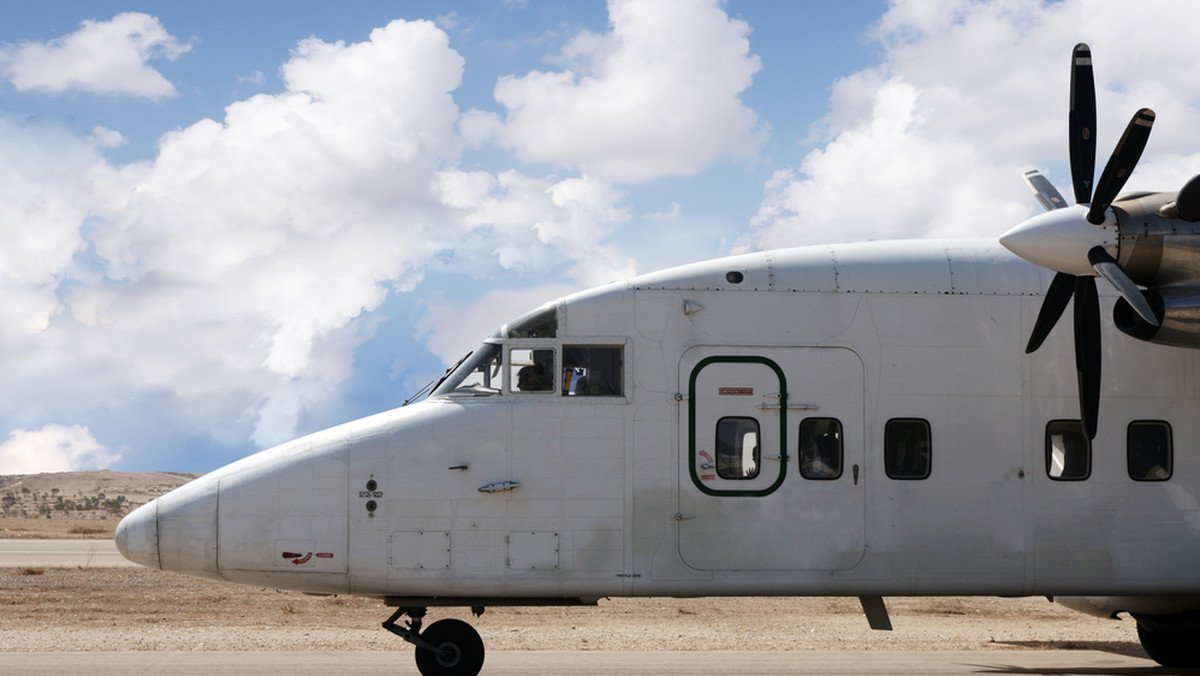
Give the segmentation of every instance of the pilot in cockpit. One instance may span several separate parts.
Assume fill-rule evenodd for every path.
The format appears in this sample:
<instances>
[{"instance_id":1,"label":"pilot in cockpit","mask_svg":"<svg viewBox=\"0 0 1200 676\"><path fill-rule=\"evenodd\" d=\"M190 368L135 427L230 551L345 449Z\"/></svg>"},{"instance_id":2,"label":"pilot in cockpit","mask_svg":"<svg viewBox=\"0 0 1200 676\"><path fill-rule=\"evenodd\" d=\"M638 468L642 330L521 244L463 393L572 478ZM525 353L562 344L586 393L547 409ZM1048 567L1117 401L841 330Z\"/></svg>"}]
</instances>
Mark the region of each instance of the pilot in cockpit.
<instances>
[{"instance_id":1,"label":"pilot in cockpit","mask_svg":"<svg viewBox=\"0 0 1200 676\"><path fill-rule=\"evenodd\" d=\"M522 367L518 372L517 379L517 389L524 392L545 392L553 387L546 376L541 364L534 364Z\"/></svg>"}]
</instances>

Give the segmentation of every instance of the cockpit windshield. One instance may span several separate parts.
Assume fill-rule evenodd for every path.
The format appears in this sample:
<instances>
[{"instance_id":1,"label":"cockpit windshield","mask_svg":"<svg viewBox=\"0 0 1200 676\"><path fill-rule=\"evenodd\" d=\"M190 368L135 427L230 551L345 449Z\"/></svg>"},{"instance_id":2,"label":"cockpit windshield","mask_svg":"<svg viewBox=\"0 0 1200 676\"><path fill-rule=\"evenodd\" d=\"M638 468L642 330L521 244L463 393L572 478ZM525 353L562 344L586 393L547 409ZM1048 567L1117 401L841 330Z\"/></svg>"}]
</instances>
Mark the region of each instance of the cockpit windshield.
<instances>
[{"instance_id":1,"label":"cockpit windshield","mask_svg":"<svg viewBox=\"0 0 1200 676\"><path fill-rule=\"evenodd\" d=\"M484 343L481 347L464 359L459 365L433 392L430 396L446 395L451 396L483 396L499 394L501 390L501 368L502 364L501 345L493 343Z\"/></svg>"},{"instance_id":2,"label":"cockpit windshield","mask_svg":"<svg viewBox=\"0 0 1200 676\"><path fill-rule=\"evenodd\" d=\"M557 336L558 322L556 305L552 304L538 309L521 316L505 325L504 330L508 338L553 338Z\"/></svg>"},{"instance_id":3,"label":"cockpit windshield","mask_svg":"<svg viewBox=\"0 0 1200 676\"><path fill-rule=\"evenodd\" d=\"M558 333L557 303L552 303L525 314L506 324L477 350L466 357L436 387L430 396L483 396L501 394L503 385L503 357L501 344L493 341L504 341L508 339L555 338ZM537 350L551 355L549 365L539 363L545 374L553 374L554 364L554 350ZM523 389L515 372L512 387ZM552 383L546 390L554 389ZM521 366L529 366L522 362Z\"/></svg>"}]
</instances>

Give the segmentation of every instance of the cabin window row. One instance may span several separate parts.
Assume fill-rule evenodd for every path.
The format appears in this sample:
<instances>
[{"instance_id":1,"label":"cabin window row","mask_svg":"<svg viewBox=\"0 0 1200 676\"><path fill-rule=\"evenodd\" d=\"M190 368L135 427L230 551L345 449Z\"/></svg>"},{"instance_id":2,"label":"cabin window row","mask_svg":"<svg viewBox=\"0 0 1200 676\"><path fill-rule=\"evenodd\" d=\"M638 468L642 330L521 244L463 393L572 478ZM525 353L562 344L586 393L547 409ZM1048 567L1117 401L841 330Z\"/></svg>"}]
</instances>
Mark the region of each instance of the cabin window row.
<instances>
[{"instance_id":1,"label":"cabin window row","mask_svg":"<svg viewBox=\"0 0 1200 676\"><path fill-rule=\"evenodd\" d=\"M760 432L758 420L750 417L726 417L718 420L715 443L715 468L718 478L736 480L757 478L761 464ZM800 471L804 478L812 480L834 480L841 477L843 462L843 432L841 422L834 418L807 418L801 422L799 429Z\"/></svg>"},{"instance_id":2,"label":"cabin window row","mask_svg":"<svg viewBox=\"0 0 1200 676\"><path fill-rule=\"evenodd\" d=\"M1173 471L1173 434L1169 423L1162 421L1133 421L1126 428L1126 461L1128 477L1136 481L1165 481L1171 478ZM1091 473L1091 445L1079 420L1053 420L1047 424L1045 432L1045 461L1047 474L1052 480L1067 481L1082 481L1088 479Z\"/></svg>"},{"instance_id":3,"label":"cabin window row","mask_svg":"<svg viewBox=\"0 0 1200 676\"><path fill-rule=\"evenodd\" d=\"M758 421L750 417L726 417L717 421L714 468L719 478L730 480L755 479L761 466L760 430ZM916 480L927 478L931 472L931 435L929 422L919 419L892 419L885 425L885 466L887 474L891 479ZM798 441L801 477L817 481L839 479L843 472L844 442L842 422L835 418L805 418L799 425Z\"/></svg>"},{"instance_id":4,"label":"cabin window row","mask_svg":"<svg viewBox=\"0 0 1200 676\"><path fill-rule=\"evenodd\" d=\"M930 477L932 468L932 436L929 421L915 418L899 418L887 421L884 432L884 465L887 476L895 480L921 480ZM718 477L729 480L752 479L757 478L761 464L760 430L758 421L750 417L726 417L718 420L715 443L715 469ZM1173 470L1173 443L1171 426L1163 421L1134 421L1129 424L1126 437L1127 471L1130 478L1137 481L1165 481L1171 477ZM806 418L799 425L800 475L808 480L835 480L843 475L843 431L841 422L834 418ZM1091 477L1091 447L1079 420L1054 420L1047 424L1045 436L1046 473L1052 480L1081 481Z\"/></svg>"}]
</instances>

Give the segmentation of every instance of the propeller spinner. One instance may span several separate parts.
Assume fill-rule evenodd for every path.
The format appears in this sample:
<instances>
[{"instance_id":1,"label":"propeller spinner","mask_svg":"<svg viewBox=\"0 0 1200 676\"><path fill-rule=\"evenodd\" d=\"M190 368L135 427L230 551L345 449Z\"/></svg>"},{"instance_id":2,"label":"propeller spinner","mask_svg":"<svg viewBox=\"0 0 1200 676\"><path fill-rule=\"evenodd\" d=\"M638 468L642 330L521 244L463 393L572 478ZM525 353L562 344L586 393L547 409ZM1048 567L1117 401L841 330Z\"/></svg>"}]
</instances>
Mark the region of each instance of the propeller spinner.
<instances>
[{"instance_id":1,"label":"propeller spinner","mask_svg":"<svg viewBox=\"0 0 1200 676\"><path fill-rule=\"evenodd\" d=\"M1096 118L1095 88L1090 48L1082 43L1073 48L1069 124L1069 153L1076 207L1069 207L1054 186L1036 170L1025 173L1026 183L1049 213L1037 215L1000 237L1001 244L1026 260L1056 271L1034 325L1026 352L1036 352L1057 322L1070 300L1074 302L1074 334L1082 426L1089 439L1095 438L1099 406L1101 362L1099 305L1094 277L1103 276L1144 320L1157 328L1159 321L1139 289L1117 262L1118 228L1110 207L1138 161L1147 142L1156 115L1149 109L1138 110L1115 147L1093 191L1096 145L1094 130Z\"/></svg>"}]
</instances>

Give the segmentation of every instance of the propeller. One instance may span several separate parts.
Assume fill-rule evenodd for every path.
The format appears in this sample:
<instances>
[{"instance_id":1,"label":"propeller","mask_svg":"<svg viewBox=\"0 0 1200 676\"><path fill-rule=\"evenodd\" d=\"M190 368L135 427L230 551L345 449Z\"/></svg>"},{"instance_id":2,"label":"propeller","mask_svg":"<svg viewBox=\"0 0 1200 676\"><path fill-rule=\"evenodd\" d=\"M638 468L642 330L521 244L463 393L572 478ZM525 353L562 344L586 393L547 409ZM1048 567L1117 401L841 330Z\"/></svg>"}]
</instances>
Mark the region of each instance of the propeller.
<instances>
[{"instance_id":1,"label":"propeller","mask_svg":"<svg viewBox=\"0 0 1200 676\"><path fill-rule=\"evenodd\" d=\"M1034 218L1002 237L1003 244L1023 257L1058 270L1045 295L1026 348L1026 354L1038 350L1071 301L1074 305L1074 341L1082 426L1089 440L1095 438L1099 409L1101 360L1099 305L1094 276L1106 279L1143 319L1158 327L1158 319L1137 286L1105 247L1113 245L1107 212L1139 160L1147 142L1156 115L1149 108L1136 112L1117 144L1093 190L1096 149L1096 99L1090 48L1082 42L1073 49L1070 93L1069 154L1075 202L1086 210L1086 224L1103 227L1092 232L1081 230L1076 211ZM1025 172L1025 181L1041 205L1051 212L1068 207L1060 193L1037 170ZM1200 219L1200 180L1191 191L1181 191L1178 208ZM1099 242L1086 248L1086 265L1079 257L1078 243L1081 239ZM1059 241L1048 241L1060 232L1067 234Z\"/></svg>"}]
</instances>

